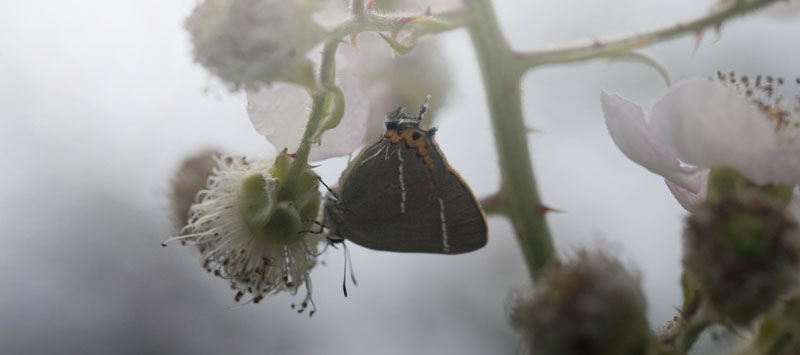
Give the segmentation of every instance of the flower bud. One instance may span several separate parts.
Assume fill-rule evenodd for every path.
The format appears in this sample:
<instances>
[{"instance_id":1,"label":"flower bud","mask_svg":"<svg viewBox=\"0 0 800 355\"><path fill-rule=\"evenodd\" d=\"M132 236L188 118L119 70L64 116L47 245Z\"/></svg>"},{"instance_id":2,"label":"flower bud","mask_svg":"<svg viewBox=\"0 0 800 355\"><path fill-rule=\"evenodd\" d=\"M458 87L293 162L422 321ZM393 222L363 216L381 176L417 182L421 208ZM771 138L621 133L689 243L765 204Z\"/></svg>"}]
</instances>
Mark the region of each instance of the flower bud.
<instances>
[{"instance_id":1,"label":"flower bud","mask_svg":"<svg viewBox=\"0 0 800 355\"><path fill-rule=\"evenodd\" d=\"M536 285L532 293L514 300L510 312L511 325L521 334L530 353L546 355L597 354L644 354L648 348L649 329L646 317L646 300L640 288L640 279L631 274L616 260L599 253L581 252L575 260L567 264L549 268Z\"/></svg>"},{"instance_id":2,"label":"flower bud","mask_svg":"<svg viewBox=\"0 0 800 355\"><path fill-rule=\"evenodd\" d=\"M185 28L190 32L194 50L195 60L224 81L230 83L236 88L242 86L253 87L279 80L298 82L304 85L313 84L313 73L310 62L306 57L307 52L322 41L325 31L311 19L311 10L318 8L316 1L270 0L205 0L197 6L185 23Z\"/></svg>"},{"instance_id":3,"label":"flower bud","mask_svg":"<svg viewBox=\"0 0 800 355\"><path fill-rule=\"evenodd\" d=\"M697 285L707 305L720 316L742 325L747 325L757 316L771 308L779 298L796 285L800 247L800 237L796 223L773 198L754 189L750 189L709 201L701 206L688 218L684 234L684 249L683 264L688 275Z\"/></svg>"},{"instance_id":4,"label":"flower bud","mask_svg":"<svg viewBox=\"0 0 800 355\"><path fill-rule=\"evenodd\" d=\"M226 157L217 159L217 165L213 175L209 177L208 188L200 193L200 200L190 207L188 224L182 231L182 235L174 238L197 246L204 257L204 267L210 272L231 282L231 287L237 291L235 298L238 302L246 294L252 295L251 300L256 303L263 299L264 294L286 291L295 294L301 284L305 285L308 293L301 304L300 312L311 302L309 272L316 262L317 249L324 243L324 238L314 234L306 233L312 226L311 220L317 217L321 201L316 174L308 168L302 172L290 189L284 188L282 182L286 177L291 158L281 153L276 159L266 158L251 159Z\"/></svg>"}]
</instances>

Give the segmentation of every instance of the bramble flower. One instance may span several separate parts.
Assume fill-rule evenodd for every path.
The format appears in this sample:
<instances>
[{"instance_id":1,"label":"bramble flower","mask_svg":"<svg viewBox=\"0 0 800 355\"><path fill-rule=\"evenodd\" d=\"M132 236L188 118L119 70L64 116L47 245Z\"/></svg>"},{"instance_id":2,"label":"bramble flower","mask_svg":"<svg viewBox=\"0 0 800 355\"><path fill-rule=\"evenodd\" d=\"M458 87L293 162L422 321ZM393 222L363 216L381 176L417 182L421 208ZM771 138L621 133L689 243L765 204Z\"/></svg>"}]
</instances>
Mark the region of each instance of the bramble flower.
<instances>
[{"instance_id":1,"label":"bramble flower","mask_svg":"<svg viewBox=\"0 0 800 355\"><path fill-rule=\"evenodd\" d=\"M509 315L512 325L521 335L529 353L561 355L580 354L646 354L650 333L646 315L646 300L641 290L639 278L626 270L617 260L597 252L580 252L575 260L565 264L550 267L536 283L532 293L515 298L510 305Z\"/></svg>"},{"instance_id":2,"label":"bramble flower","mask_svg":"<svg viewBox=\"0 0 800 355\"><path fill-rule=\"evenodd\" d=\"M601 101L609 133L616 144L626 156L651 171L664 177L668 186L681 204L690 211L707 198L706 194L716 194L727 186L713 185L720 179L726 183L736 180L734 190L743 185L776 187L778 198L788 199L792 186L800 182L800 139L795 139L800 125L800 98L796 98L794 107L785 108L785 98L777 93L777 87L784 84L784 79L759 76L754 80L745 76L737 79L734 73L726 74L718 73L721 84L704 79L687 80L673 86L653 107L649 121L645 121L644 113L638 105L615 94L602 93Z\"/></svg>"},{"instance_id":3,"label":"bramble flower","mask_svg":"<svg viewBox=\"0 0 800 355\"><path fill-rule=\"evenodd\" d=\"M324 238L316 234L303 233L311 228L309 220L317 217L321 201L321 195L317 187L317 175L308 169L301 174L291 189L282 188L281 181L286 179L291 158L281 153L277 158L271 157L262 157L251 159L227 157L216 157L216 167L209 179L207 189L200 192L199 201L191 206L187 225L181 230L181 235L170 239L196 245L203 256L203 266L216 276L229 280L233 289L237 291L234 299L239 302L246 294L250 295L249 301L257 303L267 294L285 291L295 295L301 285L306 287L306 295L297 311L302 312L310 302L312 306L309 272L315 265L319 247L325 243Z\"/></svg>"},{"instance_id":4,"label":"bramble flower","mask_svg":"<svg viewBox=\"0 0 800 355\"><path fill-rule=\"evenodd\" d=\"M769 309L797 285L800 262L800 230L792 217L786 212L784 207L755 190L751 190L735 195L729 195L700 205L692 215L688 217L683 237L684 241L683 264L688 276L700 286L699 293L711 309L719 316L740 325L748 325L753 319Z\"/></svg>"},{"instance_id":5,"label":"bramble flower","mask_svg":"<svg viewBox=\"0 0 800 355\"><path fill-rule=\"evenodd\" d=\"M310 0L205 0L196 7L185 23L185 28L190 32L196 61L221 79L237 88L242 86L253 87L279 80L313 84L313 80L310 61L306 57L307 52L323 40L325 32L311 17L312 12L325 2Z\"/></svg>"}]
</instances>

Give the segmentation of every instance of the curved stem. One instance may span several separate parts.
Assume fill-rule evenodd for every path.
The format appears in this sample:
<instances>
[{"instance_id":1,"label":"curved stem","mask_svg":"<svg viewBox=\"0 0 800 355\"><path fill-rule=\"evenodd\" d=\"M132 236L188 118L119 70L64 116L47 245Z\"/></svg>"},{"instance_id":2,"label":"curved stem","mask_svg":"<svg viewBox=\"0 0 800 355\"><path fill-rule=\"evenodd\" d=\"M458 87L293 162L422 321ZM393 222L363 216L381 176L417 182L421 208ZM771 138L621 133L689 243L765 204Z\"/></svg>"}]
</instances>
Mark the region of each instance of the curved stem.
<instances>
[{"instance_id":1,"label":"curved stem","mask_svg":"<svg viewBox=\"0 0 800 355\"><path fill-rule=\"evenodd\" d=\"M286 179L282 183L286 189L291 190L301 174L307 168L308 162L308 158L315 135L322 121L327 114L327 107L329 106L330 86L334 79L335 71L335 54L338 47L339 40L334 40L326 43L324 47L320 71L320 81L322 88L315 91L312 95L312 106L303 137L297 150L296 155L289 168Z\"/></svg>"},{"instance_id":2,"label":"curved stem","mask_svg":"<svg viewBox=\"0 0 800 355\"><path fill-rule=\"evenodd\" d=\"M532 278L536 278L547 264L555 258L551 235L546 221L532 168L527 139L527 132L523 119L520 95L520 76L511 50L500 31L496 21L492 7L488 0L466 0L476 18L468 27L480 65L489 106L495 142L498 150L503 193L508 214L515 229Z\"/></svg>"},{"instance_id":3,"label":"curved stem","mask_svg":"<svg viewBox=\"0 0 800 355\"><path fill-rule=\"evenodd\" d=\"M779 0L737 0L731 2L731 5L724 9L711 12L687 23L681 23L665 28L641 34L605 41L595 41L591 44L572 46L554 50L542 50L526 52L521 52L516 55L520 66L523 71L542 65L575 62L627 52L633 49L657 43L689 33L695 33L699 34L708 27L720 28L725 21L734 17L740 16L775 2Z\"/></svg>"}]
</instances>

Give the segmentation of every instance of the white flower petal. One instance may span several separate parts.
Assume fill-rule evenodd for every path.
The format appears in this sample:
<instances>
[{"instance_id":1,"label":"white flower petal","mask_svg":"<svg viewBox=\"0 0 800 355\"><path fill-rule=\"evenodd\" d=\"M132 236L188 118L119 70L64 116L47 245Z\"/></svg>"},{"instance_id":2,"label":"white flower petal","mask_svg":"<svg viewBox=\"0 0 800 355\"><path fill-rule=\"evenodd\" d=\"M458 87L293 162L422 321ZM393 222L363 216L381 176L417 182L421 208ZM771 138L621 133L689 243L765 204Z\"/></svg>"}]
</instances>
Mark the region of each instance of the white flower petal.
<instances>
[{"instance_id":1,"label":"white flower petal","mask_svg":"<svg viewBox=\"0 0 800 355\"><path fill-rule=\"evenodd\" d=\"M248 90L247 94L248 100L247 110L251 121L258 132L266 137L269 142L279 151L287 147L290 152L296 151L302 138L309 112L311 100L307 92L300 86L293 84L279 82L267 87L262 87L258 91Z\"/></svg>"},{"instance_id":2,"label":"white flower petal","mask_svg":"<svg viewBox=\"0 0 800 355\"><path fill-rule=\"evenodd\" d=\"M627 157L651 171L662 176L691 191L698 191L700 187L698 180L691 175L694 171L681 166L675 151L669 146L664 144L663 139L655 134L644 118L644 114L641 108L634 103L617 95L604 92L601 95L601 103L607 126L610 134L615 143Z\"/></svg>"},{"instance_id":3,"label":"white flower petal","mask_svg":"<svg viewBox=\"0 0 800 355\"><path fill-rule=\"evenodd\" d=\"M786 147L779 147L777 151L773 153L772 158L767 162L769 165L767 173L769 173L768 180L773 183L778 184L795 184L800 183L800 137L796 137L794 141Z\"/></svg>"},{"instance_id":4,"label":"white flower petal","mask_svg":"<svg viewBox=\"0 0 800 355\"><path fill-rule=\"evenodd\" d=\"M651 125L656 135L663 137L665 143L671 145L676 150L681 161L698 166L710 167L723 166L734 168L756 184L770 183L769 155L777 145L773 124L752 104L742 95L732 89L701 79L692 79L676 85L657 103L653 109Z\"/></svg>"},{"instance_id":5,"label":"white flower petal","mask_svg":"<svg viewBox=\"0 0 800 355\"><path fill-rule=\"evenodd\" d=\"M695 208L706 200L707 194L708 176L709 170L705 170L697 174L700 181L700 189L695 193L683 188L672 182L665 179L666 184L678 202L689 212L693 212Z\"/></svg>"},{"instance_id":6,"label":"white flower petal","mask_svg":"<svg viewBox=\"0 0 800 355\"><path fill-rule=\"evenodd\" d=\"M271 86L255 91L248 91L248 114L256 130L267 138L270 143L279 151L286 147L291 153L297 150L304 133L309 114L311 99L306 90L297 85L285 83L275 83ZM349 155L360 145L366 131L366 122L368 118L369 103L360 87L360 82L351 71L347 70L346 65L341 65L337 74L338 83L345 95L345 111L343 119L336 128L326 131L322 136L320 145L313 145L309 157L309 161L318 161L332 157Z\"/></svg>"}]
</instances>

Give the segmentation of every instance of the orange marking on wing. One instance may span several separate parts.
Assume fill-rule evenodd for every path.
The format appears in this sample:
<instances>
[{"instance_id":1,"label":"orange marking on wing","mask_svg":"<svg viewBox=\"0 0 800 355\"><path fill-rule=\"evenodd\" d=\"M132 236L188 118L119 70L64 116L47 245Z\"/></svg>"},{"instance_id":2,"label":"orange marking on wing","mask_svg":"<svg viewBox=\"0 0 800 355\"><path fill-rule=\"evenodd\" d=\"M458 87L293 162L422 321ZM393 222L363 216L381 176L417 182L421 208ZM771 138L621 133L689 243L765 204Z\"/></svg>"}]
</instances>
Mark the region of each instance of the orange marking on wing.
<instances>
[{"instance_id":1,"label":"orange marking on wing","mask_svg":"<svg viewBox=\"0 0 800 355\"><path fill-rule=\"evenodd\" d=\"M424 134L419 134L416 140L413 135L418 132L414 129L408 129L398 132L395 130L385 130L384 137L389 139L392 144L396 144L402 141L410 148L415 149L417 156L421 157L427 168L433 171L434 167L433 157L431 157L428 142L428 136Z\"/></svg>"}]
</instances>

